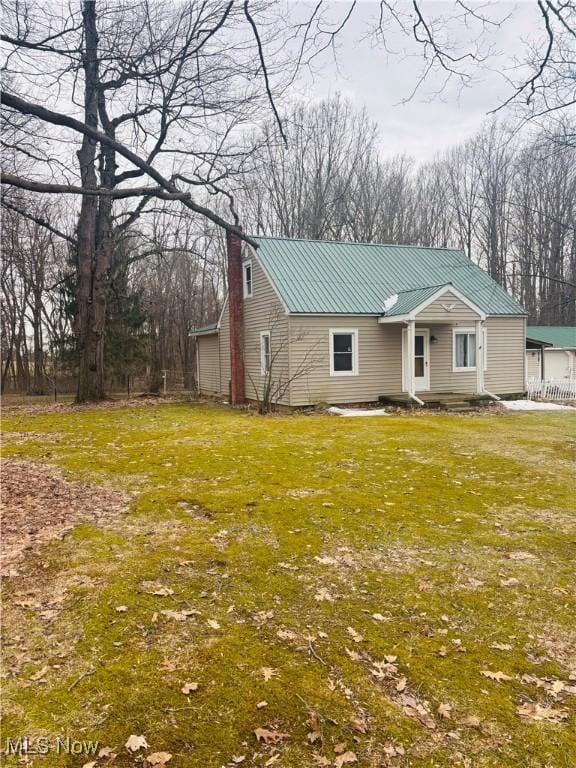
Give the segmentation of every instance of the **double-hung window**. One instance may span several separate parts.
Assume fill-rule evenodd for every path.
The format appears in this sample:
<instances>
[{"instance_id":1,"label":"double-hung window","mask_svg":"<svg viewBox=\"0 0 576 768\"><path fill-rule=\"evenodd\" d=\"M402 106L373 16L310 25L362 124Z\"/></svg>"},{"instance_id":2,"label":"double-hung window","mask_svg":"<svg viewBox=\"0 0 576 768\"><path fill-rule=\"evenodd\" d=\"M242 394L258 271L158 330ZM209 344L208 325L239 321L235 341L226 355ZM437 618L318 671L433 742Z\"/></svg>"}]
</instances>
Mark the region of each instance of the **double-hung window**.
<instances>
[{"instance_id":1,"label":"double-hung window","mask_svg":"<svg viewBox=\"0 0 576 768\"><path fill-rule=\"evenodd\" d=\"M271 366L271 342L270 331L262 331L260 334L260 350L261 372L262 377L270 373Z\"/></svg>"},{"instance_id":2,"label":"double-hung window","mask_svg":"<svg viewBox=\"0 0 576 768\"><path fill-rule=\"evenodd\" d=\"M243 294L244 298L252 297L253 293L253 281L252 262L246 262L243 266Z\"/></svg>"},{"instance_id":3,"label":"double-hung window","mask_svg":"<svg viewBox=\"0 0 576 768\"><path fill-rule=\"evenodd\" d=\"M330 329L330 376L345 376L358 375L358 334L357 330L339 329Z\"/></svg>"},{"instance_id":4,"label":"double-hung window","mask_svg":"<svg viewBox=\"0 0 576 768\"><path fill-rule=\"evenodd\" d=\"M471 371L476 369L476 334L475 329L458 328L453 331L453 371Z\"/></svg>"}]
</instances>

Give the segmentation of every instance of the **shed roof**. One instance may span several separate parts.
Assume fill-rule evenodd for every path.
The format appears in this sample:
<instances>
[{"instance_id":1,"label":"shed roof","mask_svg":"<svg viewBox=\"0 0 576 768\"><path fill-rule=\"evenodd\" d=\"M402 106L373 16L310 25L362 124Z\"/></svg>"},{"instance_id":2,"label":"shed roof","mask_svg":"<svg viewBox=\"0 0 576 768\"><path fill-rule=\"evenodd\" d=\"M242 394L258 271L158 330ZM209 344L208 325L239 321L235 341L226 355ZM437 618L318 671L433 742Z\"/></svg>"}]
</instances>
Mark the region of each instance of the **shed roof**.
<instances>
[{"instance_id":1,"label":"shed roof","mask_svg":"<svg viewBox=\"0 0 576 768\"><path fill-rule=\"evenodd\" d=\"M288 310L293 313L330 314L382 314L385 299L394 294L415 289L422 290L450 283L487 314L514 315L526 315L522 306L481 269L470 261L461 250L399 245L391 245L294 239L278 237L252 236L258 245L257 254L259 259Z\"/></svg>"},{"instance_id":2,"label":"shed roof","mask_svg":"<svg viewBox=\"0 0 576 768\"><path fill-rule=\"evenodd\" d=\"M203 335L212 333L216 333L218 330L218 323L214 322L215 323L208 324L197 329L193 330L191 335Z\"/></svg>"},{"instance_id":3,"label":"shed roof","mask_svg":"<svg viewBox=\"0 0 576 768\"><path fill-rule=\"evenodd\" d=\"M526 332L527 338L546 342L555 347L566 348L576 348L576 326L528 326Z\"/></svg>"}]
</instances>

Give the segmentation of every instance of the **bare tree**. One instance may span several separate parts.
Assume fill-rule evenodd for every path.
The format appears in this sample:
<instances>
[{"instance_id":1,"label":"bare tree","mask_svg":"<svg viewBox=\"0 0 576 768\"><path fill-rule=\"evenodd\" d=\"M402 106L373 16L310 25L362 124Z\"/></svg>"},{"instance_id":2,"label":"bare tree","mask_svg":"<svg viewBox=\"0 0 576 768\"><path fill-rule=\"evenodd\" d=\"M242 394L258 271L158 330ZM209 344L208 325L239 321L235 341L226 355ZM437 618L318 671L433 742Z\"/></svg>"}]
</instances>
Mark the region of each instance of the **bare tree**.
<instances>
[{"instance_id":1,"label":"bare tree","mask_svg":"<svg viewBox=\"0 0 576 768\"><path fill-rule=\"evenodd\" d=\"M9 89L1 94L10 121L32 120L53 151L47 156L35 152L35 179L4 171L2 181L13 186L46 194L65 193L81 195L76 234L76 330L79 352L78 401L104 397L104 351L107 281L112 270L117 236L138 218L152 199L178 200L185 207L224 228L241 233L238 228L195 197L198 188L218 189L218 183L232 174L239 150L233 132L272 98L272 70L263 63L263 40L257 23L268 8L265 4L251 8L224 1L150 4L143 0L135 3L121 2L104 7L85 0L61 16L52 14L37 2L9 4L3 40L8 46L4 67L12 83L25 83L33 98L21 98ZM114 200L141 198L117 229L114 217ZM58 108L49 110L34 99L41 87L51 94ZM81 136L76 163L60 159L77 140ZM135 179L150 178L151 186L134 186ZM13 150L26 152L24 141L13 141ZM81 119L72 116L80 107ZM57 171L62 179L52 180ZM43 174L51 180L37 180ZM76 174L79 183L69 181Z\"/></svg>"},{"instance_id":2,"label":"bare tree","mask_svg":"<svg viewBox=\"0 0 576 768\"><path fill-rule=\"evenodd\" d=\"M261 375L258 382L250 373L248 367L246 368L251 385L257 401L259 413L264 414L273 412L289 390L291 384L308 375L322 364L322 357L317 352L318 343L308 346L304 354L293 369L286 365L288 347L293 344L305 340L308 332L300 329L292 334L285 334L281 328L284 322L281 312L275 310L270 313L267 324L268 334L267 348L255 350L257 354L261 354Z\"/></svg>"}]
</instances>

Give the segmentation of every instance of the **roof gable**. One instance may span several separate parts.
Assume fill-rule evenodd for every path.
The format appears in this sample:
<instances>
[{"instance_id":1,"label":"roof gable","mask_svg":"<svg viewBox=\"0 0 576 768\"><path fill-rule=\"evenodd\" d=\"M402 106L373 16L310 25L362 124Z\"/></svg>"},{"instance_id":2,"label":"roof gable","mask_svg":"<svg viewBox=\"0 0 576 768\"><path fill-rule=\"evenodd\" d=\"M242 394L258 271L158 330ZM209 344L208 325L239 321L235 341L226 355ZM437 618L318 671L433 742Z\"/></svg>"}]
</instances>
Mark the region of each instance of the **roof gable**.
<instances>
[{"instance_id":1,"label":"roof gable","mask_svg":"<svg viewBox=\"0 0 576 768\"><path fill-rule=\"evenodd\" d=\"M460 301L483 319L485 318L485 313L475 303L471 301L450 283L438 286L427 286L400 292L391 297L384 302L384 310L379 322L385 322L389 319L393 321L399 318L415 319L418 314L433 302L449 294Z\"/></svg>"},{"instance_id":2,"label":"roof gable","mask_svg":"<svg viewBox=\"0 0 576 768\"><path fill-rule=\"evenodd\" d=\"M383 314L385 299L396 293L418 290L426 291L449 283L487 314L520 315L525 314L524 309L481 269L475 265L459 250L405 246L306 240L253 236L258 245L257 256L289 312L313 314Z\"/></svg>"}]
</instances>

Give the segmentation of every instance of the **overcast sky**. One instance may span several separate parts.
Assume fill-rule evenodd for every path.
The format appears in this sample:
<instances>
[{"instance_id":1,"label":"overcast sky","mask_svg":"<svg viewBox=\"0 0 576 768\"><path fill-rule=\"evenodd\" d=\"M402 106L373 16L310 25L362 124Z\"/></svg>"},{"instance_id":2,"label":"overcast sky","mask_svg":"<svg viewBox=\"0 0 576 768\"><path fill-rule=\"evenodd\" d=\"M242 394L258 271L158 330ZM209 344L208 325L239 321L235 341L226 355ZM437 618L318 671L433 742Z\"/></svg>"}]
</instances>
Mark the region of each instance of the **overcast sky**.
<instances>
[{"instance_id":1,"label":"overcast sky","mask_svg":"<svg viewBox=\"0 0 576 768\"><path fill-rule=\"evenodd\" d=\"M366 40L366 30L378 7L376 0L363 0L340 35L336 63L333 56L325 54L316 74L305 77L302 91L317 99L339 91L353 101L358 108L366 107L369 114L381 126L382 146L384 154L407 153L422 161L430 160L435 153L474 134L481 126L489 111L499 105L512 91L503 74L515 75L514 60L523 60L527 42L540 39L542 35L542 22L538 15L536 1L483 3L492 18L510 17L500 27L484 32L483 43L492 45L492 53L484 65L474 69L474 82L466 89L456 80L446 88L441 96L432 96L444 80L439 75L428 79L421 91L408 103L400 103L409 96L418 80L422 65L421 51L396 28L392 27L387 35L388 52ZM432 16L442 14L453 15L455 7L453 2L425 0L421 7ZM465 46L469 41L465 24L456 23L448 30L456 42ZM334 10L342 13L349 5L334 1ZM477 30L469 33L476 37Z\"/></svg>"}]
</instances>

